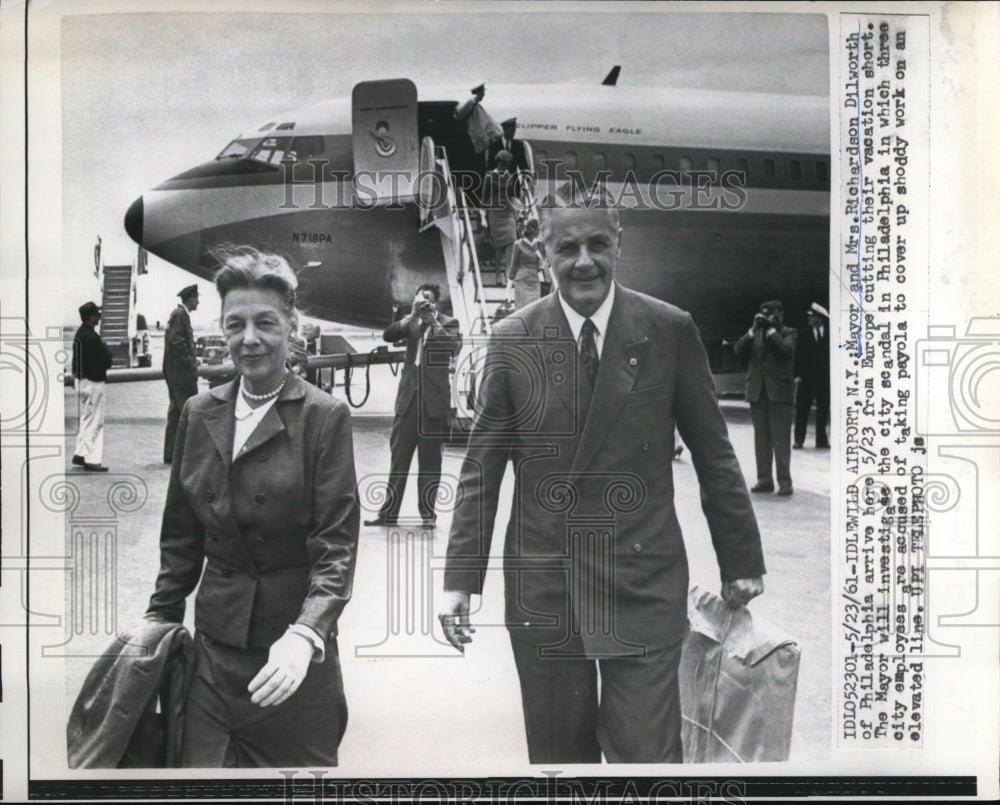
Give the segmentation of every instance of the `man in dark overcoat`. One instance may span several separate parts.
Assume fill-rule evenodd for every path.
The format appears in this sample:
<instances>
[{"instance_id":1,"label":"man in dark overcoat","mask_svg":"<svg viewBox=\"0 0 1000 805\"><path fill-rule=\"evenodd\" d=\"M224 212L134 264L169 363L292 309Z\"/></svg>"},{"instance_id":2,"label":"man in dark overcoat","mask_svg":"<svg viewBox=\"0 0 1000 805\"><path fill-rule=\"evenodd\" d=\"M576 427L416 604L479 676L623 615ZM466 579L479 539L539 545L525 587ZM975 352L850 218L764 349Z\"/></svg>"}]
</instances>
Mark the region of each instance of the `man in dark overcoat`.
<instances>
[{"instance_id":1,"label":"man in dark overcoat","mask_svg":"<svg viewBox=\"0 0 1000 805\"><path fill-rule=\"evenodd\" d=\"M190 317L190 313L197 309L199 302L198 286L193 284L182 289L178 295L181 301L170 316L166 333L163 370L169 393L169 404L163 454L164 463L171 464L180 414L186 401L197 393L197 359Z\"/></svg>"}]
</instances>

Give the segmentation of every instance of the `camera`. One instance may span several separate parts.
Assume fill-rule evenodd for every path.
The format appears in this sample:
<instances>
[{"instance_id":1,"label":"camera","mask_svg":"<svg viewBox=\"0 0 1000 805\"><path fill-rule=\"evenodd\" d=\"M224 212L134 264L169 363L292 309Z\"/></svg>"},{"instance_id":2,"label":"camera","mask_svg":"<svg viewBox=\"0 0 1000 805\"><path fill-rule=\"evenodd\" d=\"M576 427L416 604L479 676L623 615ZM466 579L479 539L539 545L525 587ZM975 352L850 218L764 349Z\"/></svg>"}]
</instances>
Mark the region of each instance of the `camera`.
<instances>
[{"instance_id":1,"label":"camera","mask_svg":"<svg viewBox=\"0 0 1000 805\"><path fill-rule=\"evenodd\" d=\"M954 326L928 326L928 338L916 341L915 395L917 411L916 421L917 433L923 436L946 436L963 435L995 438L1000 421L1000 319L977 317L969 320L964 337L958 337Z\"/></svg>"}]
</instances>

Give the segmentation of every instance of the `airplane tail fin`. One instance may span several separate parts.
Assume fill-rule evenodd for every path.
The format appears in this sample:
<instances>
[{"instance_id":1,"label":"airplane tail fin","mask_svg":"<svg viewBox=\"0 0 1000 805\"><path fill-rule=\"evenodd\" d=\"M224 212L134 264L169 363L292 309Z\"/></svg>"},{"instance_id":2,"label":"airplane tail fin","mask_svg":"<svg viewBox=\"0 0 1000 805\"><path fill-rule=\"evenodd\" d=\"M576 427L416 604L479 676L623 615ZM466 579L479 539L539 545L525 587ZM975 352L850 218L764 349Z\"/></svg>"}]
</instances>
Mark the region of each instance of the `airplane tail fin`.
<instances>
[{"instance_id":1,"label":"airplane tail fin","mask_svg":"<svg viewBox=\"0 0 1000 805\"><path fill-rule=\"evenodd\" d=\"M602 85L609 86L616 86L621 69L621 65L614 65L602 82Z\"/></svg>"}]
</instances>

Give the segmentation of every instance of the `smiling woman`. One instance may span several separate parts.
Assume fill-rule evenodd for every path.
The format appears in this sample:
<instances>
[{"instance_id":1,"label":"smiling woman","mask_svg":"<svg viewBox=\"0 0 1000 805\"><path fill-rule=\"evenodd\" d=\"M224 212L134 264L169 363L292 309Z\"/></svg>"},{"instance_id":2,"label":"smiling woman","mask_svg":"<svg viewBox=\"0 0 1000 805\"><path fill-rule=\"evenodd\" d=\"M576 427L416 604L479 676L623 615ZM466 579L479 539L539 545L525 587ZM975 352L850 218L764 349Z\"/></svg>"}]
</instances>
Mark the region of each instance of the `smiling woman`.
<instances>
[{"instance_id":1,"label":"smiling woman","mask_svg":"<svg viewBox=\"0 0 1000 805\"><path fill-rule=\"evenodd\" d=\"M167 621L182 622L186 599L201 579L195 606L195 670L186 702L181 764L186 766L225 766L334 765L348 715L336 644L337 619L351 595L359 522L350 418L346 406L307 384L286 367L290 337L298 325L295 304L296 277L284 257L239 247L218 253L221 263L215 282L221 298L223 327L239 378L189 400L181 417L161 531L161 568L147 613Z\"/></svg>"}]
</instances>

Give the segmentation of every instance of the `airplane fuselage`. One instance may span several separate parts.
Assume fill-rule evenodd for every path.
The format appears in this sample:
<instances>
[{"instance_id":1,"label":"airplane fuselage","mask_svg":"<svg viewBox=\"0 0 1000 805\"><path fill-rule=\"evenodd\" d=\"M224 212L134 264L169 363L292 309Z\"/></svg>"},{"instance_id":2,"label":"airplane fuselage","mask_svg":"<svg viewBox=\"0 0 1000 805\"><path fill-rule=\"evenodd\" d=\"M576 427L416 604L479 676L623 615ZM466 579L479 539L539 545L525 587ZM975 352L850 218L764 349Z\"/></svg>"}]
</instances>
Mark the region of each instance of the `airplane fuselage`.
<instances>
[{"instance_id":1,"label":"airplane fuselage","mask_svg":"<svg viewBox=\"0 0 1000 805\"><path fill-rule=\"evenodd\" d=\"M746 329L761 299L782 298L792 324L814 300L825 304L829 293L829 130L826 98L599 86L515 86L490 89L483 105L495 120L518 116L518 137L530 142L538 179L537 196L568 179L590 186L598 178L621 200L624 243L617 276L624 284L690 311L710 348ZM306 315L378 329L389 323L394 305L407 305L420 282L437 282L448 294L441 240L435 228L423 231L413 180L405 179L390 198L375 198L379 181L354 159L351 98L342 98L283 115L239 135L219 157L163 182L135 202L125 218L128 233L151 253L207 279L215 268L211 249L221 244L249 245L286 254L299 269L301 304ZM485 167L485 156L456 146L454 108L466 97L459 89L420 92L416 135L442 145L471 190Z\"/></svg>"}]
</instances>

